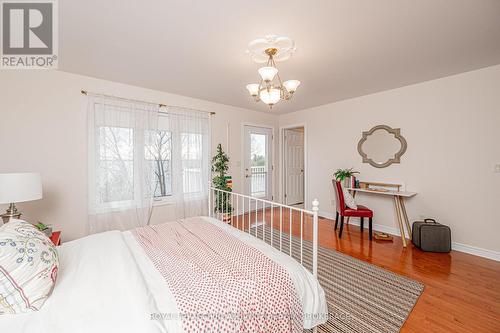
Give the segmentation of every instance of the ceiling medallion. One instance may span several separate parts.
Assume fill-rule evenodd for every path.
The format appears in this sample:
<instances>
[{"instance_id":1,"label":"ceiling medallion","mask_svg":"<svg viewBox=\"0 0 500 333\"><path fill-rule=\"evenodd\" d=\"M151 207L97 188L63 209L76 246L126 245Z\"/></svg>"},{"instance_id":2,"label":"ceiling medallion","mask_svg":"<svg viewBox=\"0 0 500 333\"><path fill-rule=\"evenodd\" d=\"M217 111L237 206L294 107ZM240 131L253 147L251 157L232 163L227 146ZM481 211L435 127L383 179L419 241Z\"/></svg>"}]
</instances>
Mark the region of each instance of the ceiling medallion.
<instances>
[{"instance_id":1,"label":"ceiling medallion","mask_svg":"<svg viewBox=\"0 0 500 333\"><path fill-rule=\"evenodd\" d=\"M298 80L289 80L282 82L276 65L276 61L283 61L289 59L296 50L294 41L288 37L280 36L270 35L263 38L255 40L249 43L247 52L256 63L267 63L264 67L259 68L258 72L261 78L260 83L249 84L245 87L256 102L262 101L271 108L281 100L290 100L300 83Z\"/></svg>"}]
</instances>

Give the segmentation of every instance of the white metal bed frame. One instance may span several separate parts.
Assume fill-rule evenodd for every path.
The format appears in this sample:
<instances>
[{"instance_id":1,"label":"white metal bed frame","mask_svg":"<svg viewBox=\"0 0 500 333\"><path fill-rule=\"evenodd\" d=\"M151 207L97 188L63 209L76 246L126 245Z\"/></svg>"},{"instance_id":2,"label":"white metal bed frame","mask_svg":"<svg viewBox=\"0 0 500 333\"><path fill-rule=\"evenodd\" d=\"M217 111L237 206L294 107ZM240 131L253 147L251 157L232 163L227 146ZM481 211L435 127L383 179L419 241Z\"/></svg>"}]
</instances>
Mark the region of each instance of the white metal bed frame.
<instances>
[{"instance_id":1,"label":"white metal bed frame","mask_svg":"<svg viewBox=\"0 0 500 333\"><path fill-rule=\"evenodd\" d=\"M312 203L312 210L308 210L290 206L233 192L218 189L210 186L208 198L208 213L210 217L214 217L223 220L218 216L214 216L215 198L220 197L225 198L222 203L230 201L231 210L229 207L222 205L222 212L218 213L230 214L231 218L235 213L236 223L236 228L243 231L247 231L251 234L252 217L250 213L255 212L255 219L254 221L255 231L252 235L260 239L257 232L258 222L262 222L262 240L265 241L266 231L266 225L265 210L271 207L270 211L272 224L270 226L270 238L271 246L273 246L274 218L274 208L279 206L279 222L280 242L279 249L282 253L283 217L283 210L289 210L289 255L292 256L292 240L293 234L292 229L293 223L293 212L298 212L300 217L300 264L304 266L303 259L303 245L304 215L312 216L312 275L317 278L318 272L318 222L319 202L315 198ZM245 230L245 216L248 211L248 230ZM259 209L262 210L262 221L257 221ZM242 218L242 229L240 229L240 214ZM247 210L245 210L245 200L247 203ZM233 221L230 224L234 226Z\"/></svg>"}]
</instances>

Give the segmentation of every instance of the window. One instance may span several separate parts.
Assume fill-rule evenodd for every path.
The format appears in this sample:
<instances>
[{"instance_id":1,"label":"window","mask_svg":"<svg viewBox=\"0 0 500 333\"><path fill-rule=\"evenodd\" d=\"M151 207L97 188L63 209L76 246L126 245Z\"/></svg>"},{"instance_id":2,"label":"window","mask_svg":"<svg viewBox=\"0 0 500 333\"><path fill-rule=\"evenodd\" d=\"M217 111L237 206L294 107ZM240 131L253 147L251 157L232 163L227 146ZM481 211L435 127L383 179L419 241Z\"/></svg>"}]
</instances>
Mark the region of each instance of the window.
<instances>
[{"instance_id":1,"label":"window","mask_svg":"<svg viewBox=\"0 0 500 333\"><path fill-rule=\"evenodd\" d=\"M202 191L203 185L201 182L203 178L202 176L202 162L203 138L202 134L192 133L181 133L181 154L183 174L183 190L185 194L193 194Z\"/></svg>"},{"instance_id":2,"label":"window","mask_svg":"<svg viewBox=\"0 0 500 333\"><path fill-rule=\"evenodd\" d=\"M171 131L164 130L154 131L146 131L144 135L144 142L139 144L133 142L139 139L139 132L135 137L133 128L103 126L99 128L99 137L98 186L100 201L103 205L113 208L132 202L137 194L134 191L136 179L134 179L134 156L140 152L133 151L139 147L144 147L144 157L148 165L154 172L151 190L156 201L173 195L173 167L172 162L173 146L177 144L180 148L178 152L181 162L179 175L182 179L182 190L184 194L194 195L203 191L203 135L196 133L181 133L177 135L177 141Z\"/></svg>"},{"instance_id":3,"label":"window","mask_svg":"<svg viewBox=\"0 0 500 333\"><path fill-rule=\"evenodd\" d=\"M151 190L155 199L159 200L172 195L173 191L172 166L172 149L174 144L181 145L179 150L181 160L182 190L184 194L196 194L203 190L202 178L203 158L203 135L196 133L181 133L177 135L178 141L174 140L172 132L165 130L146 131L144 135L144 157L150 167L154 172ZM134 130L130 128L105 126L99 128L99 185L101 203L113 206L134 200L134 171L134 148L139 146L133 142L139 137L134 137Z\"/></svg>"},{"instance_id":4,"label":"window","mask_svg":"<svg viewBox=\"0 0 500 333\"><path fill-rule=\"evenodd\" d=\"M267 191L267 184L268 178L267 173L267 161L268 159L266 150L267 144L267 135L263 134L254 133L250 133L250 148L251 158L250 162L251 176L251 195L255 197L265 198Z\"/></svg>"},{"instance_id":5,"label":"window","mask_svg":"<svg viewBox=\"0 0 500 333\"><path fill-rule=\"evenodd\" d=\"M150 163L150 167L154 170L153 193L154 198L160 198L172 195L172 132L162 130L146 134L145 145L145 158Z\"/></svg>"},{"instance_id":6,"label":"window","mask_svg":"<svg viewBox=\"0 0 500 333\"><path fill-rule=\"evenodd\" d=\"M175 107L159 115L156 111L157 105L143 104L118 100L89 97L88 106L89 118L89 144L89 211L93 216L150 207L151 200L182 205L189 201L189 209L182 210L192 212L192 206L201 214L204 208L203 201L207 196L210 171L209 156L210 151L209 120L206 114ZM96 222L93 227L100 230L102 226Z\"/></svg>"},{"instance_id":7,"label":"window","mask_svg":"<svg viewBox=\"0 0 500 333\"><path fill-rule=\"evenodd\" d=\"M99 139L98 184L100 202L105 203L122 202L129 201L134 199L134 153L133 148L134 134L133 129L129 128L113 127L99 127Z\"/></svg>"}]
</instances>

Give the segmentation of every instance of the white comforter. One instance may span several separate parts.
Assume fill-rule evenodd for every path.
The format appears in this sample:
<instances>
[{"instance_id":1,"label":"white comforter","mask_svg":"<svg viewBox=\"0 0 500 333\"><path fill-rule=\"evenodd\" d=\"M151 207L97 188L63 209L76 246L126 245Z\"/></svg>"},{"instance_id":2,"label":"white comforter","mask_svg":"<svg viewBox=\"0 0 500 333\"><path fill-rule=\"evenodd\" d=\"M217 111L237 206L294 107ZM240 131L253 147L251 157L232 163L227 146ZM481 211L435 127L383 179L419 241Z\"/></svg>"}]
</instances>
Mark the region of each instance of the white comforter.
<instances>
[{"instance_id":1,"label":"white comforter","mask_svg":"<svg viewBox=\"0 0 500 333\"><path fill-rule=\"evenodd\" d=\"M0 332L178 332L182 332L181 321L177 318L167 318L166 314L178 312L174 299L164 279L129 232L112 231L93 235L64 244L59 248L60 264L59 274L55 289L40 311L26 314L0 316ZM327 309L324 292L315 278L296 261L259 240L251 236L211 218L204 218L207 222L212 223L266 254L269 258L281 264L288 272L297 290L305 314L304 327L309 328L326 321Z\"/></svg>"}]
</instances>

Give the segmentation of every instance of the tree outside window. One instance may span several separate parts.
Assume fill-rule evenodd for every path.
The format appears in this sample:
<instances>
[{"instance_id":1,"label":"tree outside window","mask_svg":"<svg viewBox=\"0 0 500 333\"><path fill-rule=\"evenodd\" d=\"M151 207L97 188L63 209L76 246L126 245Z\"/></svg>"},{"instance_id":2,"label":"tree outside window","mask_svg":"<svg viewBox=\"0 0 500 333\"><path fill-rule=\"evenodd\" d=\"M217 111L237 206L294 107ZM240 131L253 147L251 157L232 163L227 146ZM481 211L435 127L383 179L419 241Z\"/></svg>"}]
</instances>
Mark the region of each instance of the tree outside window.
<instances>
[{"instance_id":1,"label":"tree outside window","mask_svg":"<svg viewBox=\"0 0 500 333\"><path fill-rule=\"evenodd\" d=\"M172 195L172 133L168 131L164 131L160 130L152 134L150 133L146 135L145 153L145 157L151 164L151 166L154 171L153 193L155 198L163 197Z\"/></svg>"}]
</instances>

